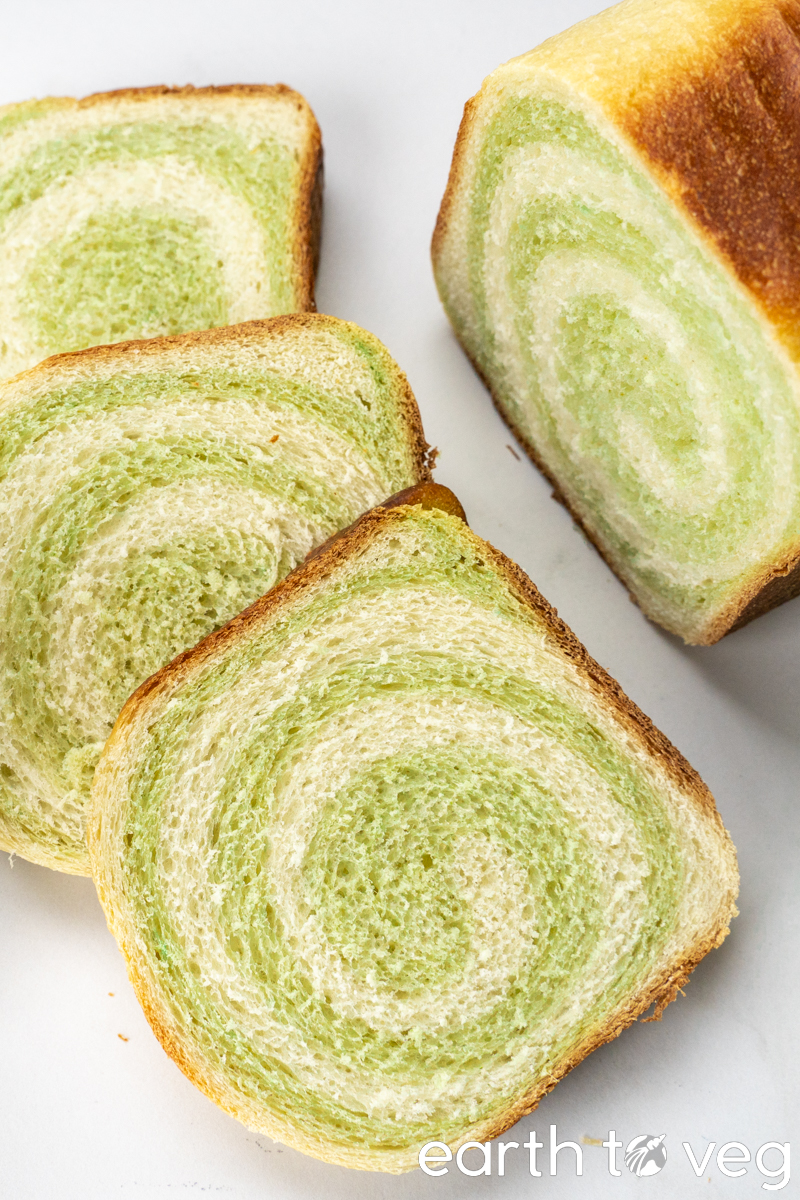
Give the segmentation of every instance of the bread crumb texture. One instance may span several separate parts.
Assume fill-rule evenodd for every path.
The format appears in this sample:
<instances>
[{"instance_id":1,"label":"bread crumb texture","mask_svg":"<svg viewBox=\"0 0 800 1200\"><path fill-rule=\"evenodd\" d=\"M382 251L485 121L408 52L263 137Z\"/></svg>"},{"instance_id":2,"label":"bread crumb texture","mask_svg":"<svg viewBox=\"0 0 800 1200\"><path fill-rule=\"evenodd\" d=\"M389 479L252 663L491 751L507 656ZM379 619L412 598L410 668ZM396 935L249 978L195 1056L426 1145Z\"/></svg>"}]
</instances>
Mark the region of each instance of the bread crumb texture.
<instances>
[{"instance_id":1,"label":"bread crumb texture","mask_svg":"<svg viewBox=\"0 0 800 1200\"><path fill-rule=\"evenodd\" d=\"M626 0L493 72L466 110L434 239L434 263L441 296L458 335L516 434L646 614L689 642L708 643L800 589L800 397L798 323L800 309L798 92L800 5L796 0Z\"/></svg>"},{"instance_id":2,"label":"bread crumb texture","mask_svg":"<svg viewBox=\"0 0 800 1200\"><path fill-rule=\"evenodd\" d=\"M415 1167L420 1146L433 1139L453 1145L498 1134L531 1108L571 1066L654 1003L661 1009L705 952L725 937L737 887L735 855L708 793L692 770L586 654L521 572L448 513L409 503L369 514L234 622L158 675L126 704L101 760L93 788L89 841L98 891L149 1019L167 1051L198 1086L246 1125L330 1162L395 1173Z\"/></svg>"},{"instance_id":3,"label":"bread crumb texture","mask_svg":"<svg viewBox=\"0 0 800 1200\"><path fill-rule=\"evenodd\" d=\"M97 758L125 699L156 669L242 610L292 569L313 548L388 494L428 477L426 450L415 402L403 375L377 340L354 325L309 313L151 342L130 343L57 357L0 387L0 846L47 865L87 874L83 812Z\"/></svg>"},{"instance_id":4,"label":"bread crumb texture","mask_svg":"<svg viewBox=\"0 0 800 1200\"><path fill-rule=\"evenodd\" d=\"M296 92L281 87L153 88L92 96L81 102L61 97L0 108L0 379L12 375L55 353L133 338L161 336L313 308L313 194L321 153L319 131L310 108Z\"/></svg>"}]
</instances>

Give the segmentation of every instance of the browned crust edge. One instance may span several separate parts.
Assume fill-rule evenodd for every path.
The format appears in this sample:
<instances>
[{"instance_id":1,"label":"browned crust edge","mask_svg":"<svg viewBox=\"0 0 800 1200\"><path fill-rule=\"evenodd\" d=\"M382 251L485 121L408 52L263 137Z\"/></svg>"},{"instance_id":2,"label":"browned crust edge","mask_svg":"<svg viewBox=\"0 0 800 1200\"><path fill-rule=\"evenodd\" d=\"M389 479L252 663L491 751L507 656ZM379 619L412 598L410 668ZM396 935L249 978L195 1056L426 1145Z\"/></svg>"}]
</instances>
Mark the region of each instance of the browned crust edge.
<instances>
[{"instance_id":1,"label":"browned crust edge","mask_svg":"<svg viewBox=\"0 0 800 1200\"><path fill-rule=\"evenodd\" d=\"M312 110L302 96L285 87L286 93L290 93L299 107L306 112L309 125L309 134L302 160L295 221L295 237L293 250L298 304L298 311L316 312L315 285L321 249L324 178L324 159L321 132Z\"/></svg>"},{"instance_id":2,"label":"browned crust edge","mask_svg":"<svg viewBox=\"0 0 800 1200\"><path fill-rule=\"evenodd\" d=\"M755 585L749 590L749 600L745 594L745 603L739 606L733 622L725 632L725 634L737 631L758 617L800 595L800 548L785 568L777 567L764 572L765 582Z\"/></svg>"},{"instance_id":3,"label":"browned crust edge","mask_svg":"<svg viewBox=\"0 0 800 1200\"><path fill-rule=\"evenodd\" d=\"M729 932L727 921L721 917L718 924L681 959L671 964L624 1006L611 1015L601 1027L579 1044L557 1068L491 1124L476 1131L483 1141L499 1137L525 1116L533 1112L544 1098L570 1072L595 1050L613 1040L645 1013L654 1008L654 1013L644 1021L660 1020L666 1007L681 994L695 968L706 955L721 944ZM184 1045L162 1020L162 1010L151 999L146 980L125 953L131 984L154 1034L166 1053L195 1087L234 1118L247 1124L245 1115L220 1094L197 1070L195 1059L185 1052ZM365 1171L382 1170L375 1155L368 1152L337 1154L338 1147L333 1143L325 1145L298 1140L296 1148L325 1162ZM413 1170L412 1166L386 1172L398 1174ZM730 896L731 917L737 915ZM453 1146L467 1140L466 1136Z\"/></svg>"},{"instance_id":4,"label":"browned crust edge","mask_svg":"<svg viewBox=\"0 0 800 1200\"><path fill-rule=\"evenodd\" d=\"M301 155L299 184L295 210L292 254L298 312L315 312L316 308L314 296L315 282L319 259L322 221L323 161L321 132L311 107L300 93L283 83L272 84L243 84L211 85L202 87L159 85L137 88L124 88L92 94L72 102L79 108L91 107L120 100L144 101L160 97L213 99L217 97L242 96L280 100L293 105L305 116L308 136Z\"/></svg>"},{"instance_id":5,"label":"browned crust edge","mask_svg":"<svg viewBox=\"0 0 800 1200\"><path fill-rule=\"evenodd\" d=\"M481 92L466 102L456 138L448 179L431 241L431 257L438 292L457 339L474 369L486 388L496 409L531 460L548 481L553 489L553 498L562 504L612 572L619 578L632 600L650 620L678 636L682 635L666 626L651 614L623 577L619 573L602 546L580 516L571 506L558 482L547 468L531 443L514 423L504 409L489 380L463 342L449 313L438 271L438 260L448 229L451 210L461 183L462 166L467 144L478 111ZM711 645L760 616L800 594L800 538L797 542L779 561L761 569L720 611L708 625L703 636L687 644ZM699 234L705 242L711 241L708 232L697 221ZM713 252L725 256L713 242ZM640 154L643 147L634 141L635 147ZM687 209L690 219L694 224L696 217ZM669 194L662 180L661 189Z\"/></svg>"},{"instance_id":6,"label":"browned crust edge","mask_svg":"<svg viewBox=\"0 0 800 1200\"><path fill-rule=\"evenodd\" d=\"M665 1008L681 994L695 968L710 951L720 946L729 932L728 920L736 915L735 895L730 895L728 917L721 917L707 935L690 948L682 959L676 959L666 967L645 987L609 1017L607 1021L575 1047L567 1059L491 1123L477 1130L471 1130L452 1147L463 1143L476 1133L483 1142L499 1137L525 1116L529 1115L566 1075L579 1065L595 1050L612 1041L639 1018L653 1008L653 1015L644 1018L645 1022L661 1020ZM173 1034L165 1020L158 1001L152 999L146 978L123 949L131 984L156 1038L168 1056L199 1091L233 1117L247 1125L247 1116L217 1090L198 1070L195 1058L187 1053L183 1042ZM365 1171L383 1170L376 1155L367 1151L339 1153L340 1147L333 1143L325 1144L298 1139L294 1147L325 1162ZM415 1169L411 1167L393 1168L385 1173L401 1174Z\"/></svg>"},{"instance_id":7,"label":"browned crust edge","mask_svg":"<svg viewBox=\"0 0 800 1200\"><path fill-rule=\"evenodd\" d=\"M466 102L457 133L447 183L440 206L432 237L430 251L438 290L443 303L444 299L438 277L437 262L442 243L446 235L451 212L459 185L466 143L479 106L480 92Z\"/></svg>"},{"instance_id":8,"label":"browned crust edge","mask_svg":"<svg viewBox=\"0 0 800 1200\"><path fill-rule=\"evenodd\" d=\"M734 904L736 897L732 892L728 898L728 914L720 917L707 935L692 946L681 959L676 959L623 1007L618 1010L597 1030L586 1038L555 1071L505 1113L501 1115L483 1136L488 1139L500 1136L523 1117L534 1111L545 1096L573 1069L595 1050L613 1040L645 1013L654 1008L653 1016L645 1017L645 1021L660 1021L665 1008L681 994L693 971L704 957L723 942L729 931L729 922L737 913Z\"/></svg>"},{"instance_id":9,"label":"browned crust edge","mask_svg":"<svg viewBox=\"0 0 800 1200\"><path fill-rule=\"evenodd\" d=\"M302 296L303 304L300 311L316 312L315 283L320 261L323 223L324 155L320 132L315 120L314 127L314 152L309 154L299 195L299 213L297 223L297 235L295 243L296 269L300 283L298 294Z\"/></svg>"},{"instance_id":10,"label":"browned crust edge","mask_svg":"<svg viewBox=\"0 0 800 1200\"><path fill-rule=\"evenodd\" d=\"M308 107L302 95L284 83L270 84L251 83L247 84L237 83L222 85L209 85L198 87L191 84L181 85L151 85L143 87L128 87L93 93L73 101L80 107L89 107L109 101L123 99L144 100L167 95L184 97L193 96L238 95L250 95L279 97L299 101L299 107Z\"/></svg>"},{"instance_id":11,"label":"browned crust edge","mask_svg":"<svg viewBox=\"0 0 800 1200\"><path fill-rule=\"evenodd\" d=\"M80 371L84 365L90 370L94 363L118 363L123 369L126 358L157 358L168 350L246 342L290 334L298 328L327 328L335 332L344 332L377 348L391 369L398 394L398 406L405 429L413 471L419 483L429 482L436 452L426 441L418 406L407 377L378 338L352 322L317 312L304 312L248 321L233 325L149 339L134 340L90 347L82 350L57 354L0 384L0 391L9 389L11 385L21 383L37 385L66 368Z\"/></svg>"},{"instance_id":12,"label":"browned crust edge","mask_svg":"<svg viewBox=\"0 0 800 1200\"><path fill-rule=\"evenodd\" d=\"M140 710L151 704L162 690L170 691L227 648L253 633L263 621L294 600L296 594L302 594L327 578L339 564L366 547L385 519L394 520L399 516L398 505L418 505L424 508L439 508L454 515L463 514L460 503L450 489L427 480L388 498L316 548L278 584L224 626L181 653L141 684L124 705L106 744L110 745L120 731L133 722Z\"/></svg>"},{"instance_id":13,"label":"browned crust edge","mask_svg":"<svg viewBox=\"0 0 800 1200\"><path fill-rule=\"evenodd\" d=\"M800 220L800 3L796 0L763 0L756 6L732 2L727 23L713 35L711 54L704 53L617 105L609 115L649 163L666 193L685 211L747 291L796 361L800 347L797 330L800 310L800 256L796 253Z\"/></svg>"},{"instance_id":14,"label":"browned crust edge","mask_svg":"<svg viewBox=\"0 0 800 1200\"><path fill-rule=\"evenodd\" d=\"M454 494L444 486L427 482L392 496L310 554L283 582L224 627L178 657L143 684L125 704L107 745L124 736L125 728L147 712L162 691L168 693L227 648L255 630L260 623L312 587L329 577L341 563L362 551L383 527L404 519L403 508L416 505L440 510L465 520L462 508ZM627 696L609 674L597 664L520 567L495 548L472 534L497 571L506 579L515 595L546 623L554 639L571 663L586 675L593 691L612 706L618 717L683 789L725 840L729 840L710 791L682 755ZM734 888L721 898L715 921L707 932L681 956L674 959L570 1053L559 1067L479 1132L482 1139L496 1138L537 1107L542 1098L568 1073L596 1049L610 1041L649 1009L656 1009L650 1020L660 1020L665 1007L677 997L700 960L727 937L730 921L736 914ZM132 985L161 1046L196 1087L233 1116L247 1120L197 1069L197 1063L167 1025L158 997L151 994L147 981L128 952L127 940L109 918L128 965ZM338 1146L303 1143L297 1139L298 1148L330 1162L365 1170L380 1169L379 1156L367 1152L337 1153ZM89 822L88 837L97 889L106 908L102 863L98 861L100 836L98 812Z\"/></svg>"},{"instance_id":15,"label":"browned crust edge","mask_svg":"<svg viewBox=\"0 0 800 1200\"><path fill-rule=\"evenodd\" d=\"M330 315L314 312L282 314L272 317L255 319L234 324L146 339L136 339L92 346L79 350L56 353L1 384L5 388L12 382L31 381L40 375L45 376L66 367L79 368L85 362L91 366L93 360L111 362L118 358L122 367L126 357L138 358L155 357L171 348L187 348L192 346L215 345L286 333L299 326L326 325L331 328L349 329L362 337L366 335L380 345L377 338L353 323Z\"/></svg>"}]
</instances>

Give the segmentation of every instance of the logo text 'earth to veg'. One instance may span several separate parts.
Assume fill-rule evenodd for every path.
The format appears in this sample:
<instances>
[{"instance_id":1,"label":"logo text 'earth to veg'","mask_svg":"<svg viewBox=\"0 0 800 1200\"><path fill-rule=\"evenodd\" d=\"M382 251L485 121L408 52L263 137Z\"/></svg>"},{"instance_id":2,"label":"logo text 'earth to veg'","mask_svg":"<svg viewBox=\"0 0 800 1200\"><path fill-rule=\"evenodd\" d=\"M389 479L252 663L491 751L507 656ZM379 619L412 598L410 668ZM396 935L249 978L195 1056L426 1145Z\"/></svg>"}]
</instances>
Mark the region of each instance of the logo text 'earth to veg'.
<instances>
[{"instance_id":1,"label":"logo text 'earth to veg'","mask_svg":"<svg viewBox=\"0 0 800 1200\"><path fill-rule=\"evenodd\" d=\"M451 1163L465 1176L506 1175L507 1156L521 1149L528 1152L529 1173L533 1176L556 1175L562 1170L581 1176L583 1172L583 1145L571 1140L558 1141L557 1125L550 1125L548 1142L539 1141L534 1129L522 1146L516 1141L481 1142L468 1141L454 1153L444 1142L431 1141L420 1149L418 1159L421 1169L429 1176L447 1175ZM781 1191L790 1181L790 1142L767 1141L753 1152L741 1141L709 1142L696 1150L688 1140L679 1144L684 1156L677 1153L673 1156L687 1164L698 1179L714 1170L726 1178L741 1178L753 1167L762 1178L761 1189L768 1191ZM646 1177L661 1172L668 1165L667 1134L645 1133L636 1136L625 1144L612 1129L604 1141L584 1138L584 1144L601 1146L607 1150L607 1168L610 1175L617 1177L623 1176L620 1162L636 1177ZM625 1150L620 1161L619 1150Z\"/></svg>"}]
</instances>

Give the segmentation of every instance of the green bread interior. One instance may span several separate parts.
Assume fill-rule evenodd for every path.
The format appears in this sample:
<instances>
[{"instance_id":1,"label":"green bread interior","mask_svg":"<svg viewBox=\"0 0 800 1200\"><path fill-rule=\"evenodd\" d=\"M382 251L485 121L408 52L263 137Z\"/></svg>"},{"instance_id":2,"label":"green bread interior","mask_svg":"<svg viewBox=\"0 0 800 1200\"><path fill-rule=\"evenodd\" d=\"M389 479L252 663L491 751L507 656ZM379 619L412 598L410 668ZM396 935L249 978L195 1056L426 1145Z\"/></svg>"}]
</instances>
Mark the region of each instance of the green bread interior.
<instances>
[{"instance_id":1,"label":"green bread interior","mask_svg":"<svg viewBox=\"0 0 800 1200\"><path fill-rule=\"evenodd\" d=\"M203 980L210 964L186 952L160 873L160 848L171 833L165 810L182 757L191 748L194 722L262 660L281 665L281 646L362 599L424 586L436 589L444 608L466 598L511 633L541 629L450 516L416 510L390 532L396 550L388 566L339 573L335 586L286 609L181 687L155 720L150 713L126 789L126 817L117 834L126 914L160 1003L202 1062L199 1072L218 1090L220 1075L228 1081L226 1104L269 1112L308 1139L350 1150L406 1154L410 1167L420 1146L432 1139L450 1142L505 1111L534 1087L643 984L674 929L685 876L683 834L634 760L543 680L539 685L499 665L395 646L388 656L360 655L333 669L323 654L308 666L298 691L266 719L237 724L236 747L205 820L204 882L222 898L212 920L224 933L228 971L257 989L262 1010L326 1059L370 1080L375 1093L485 1073L480 1099L432 1101L426 1113L375 1115L301 1079L277 1048L273 1055L252 1044L242 1012L210 991ZM558 741L580 758L588 781L599 776L634 828L646 862L640 891L644 914L633 948L614 961L609 983L551 1042L545 1030L562 1015L608 930L602 897L613 884L603 847L559 800L557 780L549 779L535 759L525 766L474 741L389 755L369 764L314 813L314 832L302 865L306 902L348 973L401 998L423 995L474 970L473 916L454 875L454 849L460 838L478 834L526 878L535 933L520 968L488 1010L436 1029L414 1024L398 1032L343 1015L329 997L316 990L287 940L268 868L277 784L304 756L304 748L333 715L389 695L398 701L487 702ZM536 1058L498 1088L492 1077L526 1047L542 1043ZM407 555L403 531L413 524L425 533ZM188 840L168 852L192 858L201 850Z\"/></svg>"},{"instance_id":2,"label":"green bread interior","mask_svg":"<svg viewBox=\"0 0 800 1200\"><path fill-rule=\"evenodd\" d=\"M174 214L168 207L121 209L111 205L96 212L89 210L80 229L55 237L39 250L18 286L17 304L38 356L136 337L166 335L227 324L229 299L205 219L186 210ZM263 233L272 310L249 315L267 317L297 310L294 252L299 162L293 150L272 138L267 129L254 152L244 135L228 124L188 122L176 115L175 121L129 123L82 131L43 142L0 178L0 247L10 219L57 186L104 164L124 165L173 157L191 166L245 204ZM0 122L0 135L17 131L27 120L48 115L47 103L24 110L7 129Z\"/></svg>"},{"instance_id":3,"label":"green bread interior","mask_svg":"<svg viewBox=\"0 0 800 1200\"><path fill-rule=\"evenodd\" d=\"M244 489L245 494L275 500L319 531L319 541L353 521L361 509L333 461L328 474L305 472L282 455L279 437L271 454L238 430L226 436L127 436L105 453L82 453L67 482L50 496L22 553L9 565L3 629L7 655L0 699L5 735L46 778L49 795L32 795L0 753L0 825L14 845L47 846L68 868L87 860L82 834L53 810L53 796L72 810L83 808L102 746L125 699L154 671L242 610L297 564L285 547L276 549L269 535L218 526L199 535L178 526L136 548L95 581L84 602L98 615L97 632L83 666L79 691L91 696L104 714L103 728L91 736L67 710L55 671L52 617L91 540L143 496L158 498L161 488L199 483ZM126 411L165 413L174 401L224 406L228 400L252 406L254 430L270 414L295 413L313 422L310 434L324 450L330 436L346 443L381 482L379 499L418 481L408 453L408 426L398 398L396 377L373 342L348 332L341 335L341 353L355 356L368 371L375 390L361 402L346 394L288 378L247 364L192 371L180 367L66 381L0 415L0 485L21 454L30 453L56 430L69 436L98 415L124 420Z\"/></svg>"},{"instance_id":4,"label":"green bread interior","mask_svg":"<svg viewBox=\"0 0 800 1200\"><path fill-rule=\"evenodd\" d=\"M138 338L145 332L160 336L226 325L228 306L220 264L197 224L155 211L113 209L89 216L80 232L54 241L40 251L26 277L19 300L22 311L37 340L48 354Z\"/></svg>"},{"instance_id":5,"label":"green bread interior","mask_svg":"<svg viewBox=\"0 0 800 1200\"><path fill-rule=\"evenodd\" d=\"M792 544L800 515L800 463L794 449L790 484L794 498L791 512L754 553L735 561L759 520L775 506L775 445L797 445L800 432L796 397L786 369L723 268L701 250L663 194L580 113L545 97L518 96L500 105L483 132L469 201L463 250L468 265L470 317L442 267L439 272L440 289L455 327L514 427L524 436L610 561L649 613L692 641L731 595L739 594L759 563L770 563ZM727 477L722 495L698 512L682 512L650 488L620 442L616 414L624 411L646 430L681 491L691 496L701 490L707 473L706 448L685 377L666 348L615 294L613 286L580 294L559 308L556 365L563 403L578 429L574 445L563 443L530 345L540 314L530 300L538 271L552 254L566 250L621 267L641 282L646 293L668 309L713 372L723 421ZM624 211L613 211L589 195L530 195L520 186L513 222L504 231L505 285L514 317L516 346L525 380L524 391L511 380L498 353L494 302L486 287L485 262L491 210L511 154L536 145L562 147L598 169L627 179L682 246L680 264ZM634 542L619 512L631 514L641 534ZM685 282L692 271L705 278L704 296ZM600 487L595 471L575 467L576 448L582 462L600 468L605 485ZM736 328L725 326L721 304L735 315ZM766 396L773 415L767 421L757 402Z\"/></svg>"}]
</instances>

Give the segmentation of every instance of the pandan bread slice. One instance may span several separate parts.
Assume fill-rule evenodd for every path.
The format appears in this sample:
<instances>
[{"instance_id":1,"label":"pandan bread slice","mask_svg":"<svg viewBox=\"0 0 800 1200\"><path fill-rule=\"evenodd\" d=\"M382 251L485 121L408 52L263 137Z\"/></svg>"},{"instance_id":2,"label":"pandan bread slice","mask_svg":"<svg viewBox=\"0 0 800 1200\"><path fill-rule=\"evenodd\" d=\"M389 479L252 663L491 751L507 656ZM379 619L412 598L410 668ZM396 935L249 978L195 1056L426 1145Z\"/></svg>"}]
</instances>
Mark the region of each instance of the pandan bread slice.
<instances>
[{"instance_id":1,"label":"pandan bread slice","mask_svg":"<svg viewBox=\"0 0 800 1200\"><path fill-rule=\"evenodd\" d=\"M435 272L442 299L458 336L511 427L647 615L691 643L710 643L800 591L800 95L793 81L800 71L800 6L796 0L627 0L497 69L466 108L433 243Z\"/></svg>"},{"instance_id":2,"label":"pandan bread slice","mask_svg":"<svg viewBox=\"0 0 800 1200\"><path fill-rule=\"evenodd\" d=\"M88 835L95 883L146 1014L166 1051L198 1087L247 1126L330 1162L393 1173L413 1168L424 1143L490 1139L533 1108L562 1075L653 1005L659 1014L701 958L727 935L737 888L735 854L709 793L695 772L588 655L518 567L469 531L453 493L427 483L368 513L234 621L158 673L128 701L104 750L94 781Z\"/></svg>"},{"instance_id":3,"label":"pandan bread slice","mask_svg":"<svg viewBox=\"0 0 800 1200\"><path fill-rule=\"evenodd\" d=\"M393 491L429 478L428 454L415 401L401 371L378 340L353 324L308 313L171 338L100 347L51 359L0 387L0 847L36 862L77 874L90 872L84 831L85 807L95 763L124 701L145 678L266 592L312 549Z\"/></svg>"},{"instance_id":4,"label":"pandan bread slice","mask_svg":"<svg viewBox=\"0 0 800 1200\"><path fill-rule=\"evenodd\" d=\"M236 85L227 87L130 89L77 99L54 98L0 107L0 379L14 374L55 353L130 339L169 335L314 308L314 286L321 206L321 139L315 118L303 97L285 86Z\"/></svg>"}]
</instances>

